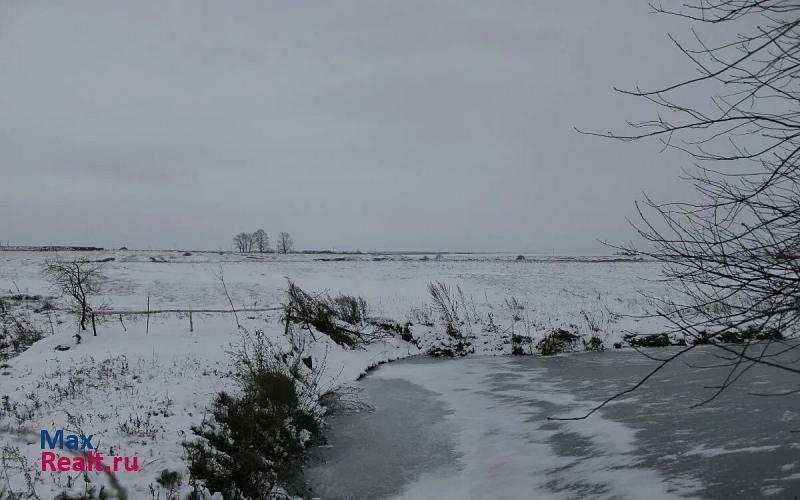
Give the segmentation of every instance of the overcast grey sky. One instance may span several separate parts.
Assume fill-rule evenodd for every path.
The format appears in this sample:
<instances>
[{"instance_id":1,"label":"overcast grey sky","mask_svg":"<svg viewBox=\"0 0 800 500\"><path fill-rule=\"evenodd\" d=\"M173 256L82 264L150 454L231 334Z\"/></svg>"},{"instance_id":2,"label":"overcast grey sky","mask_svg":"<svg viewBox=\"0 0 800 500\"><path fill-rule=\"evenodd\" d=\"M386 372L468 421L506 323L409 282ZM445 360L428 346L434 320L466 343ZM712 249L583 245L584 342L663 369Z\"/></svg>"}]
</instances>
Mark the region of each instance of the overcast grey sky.
<instances>
[{"instance_id":1,"label":"overcast grey sky","mask_svg":"<svg viewBox=\"0 0 800 500\"><path fill-rule=\"evenodd\" d=\"M603 250L596 239L628 240L631 233L623 217L633 214L633 203L643 190L661 199L684 198L689 189L676 179L686 160L651 143L626 144L578 135L571 127L605 130L623 127L625 119L651 118L656 110L612 92L611 86L657 85L694 73L670 44L667 32L686 37L689 27L674 18L652 15L644 1L536 1L126 2L38 2L3 0L0 13L0 239L18 244L90 244L144 248L229 248L233 233L262 227L272 236L283 230L291 232L300 248L590 252Z\"/></svg>"}]
</instances>

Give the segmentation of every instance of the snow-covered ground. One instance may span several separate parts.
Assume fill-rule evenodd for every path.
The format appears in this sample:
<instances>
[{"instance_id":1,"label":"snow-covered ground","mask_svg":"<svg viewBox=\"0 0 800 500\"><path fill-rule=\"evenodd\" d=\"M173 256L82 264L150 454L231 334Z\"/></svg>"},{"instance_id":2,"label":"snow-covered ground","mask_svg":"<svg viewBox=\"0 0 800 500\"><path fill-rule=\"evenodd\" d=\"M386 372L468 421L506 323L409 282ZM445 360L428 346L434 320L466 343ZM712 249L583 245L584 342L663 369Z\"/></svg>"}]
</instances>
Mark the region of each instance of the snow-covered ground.
<instances>
[{"instance_id":1,"label":"snow-covered ground","mask_svg":"<svg viewBox=\"0 0 800 500\"><path fill-rule=\"evenodd\" d=\"M221 272L236 308L278 306L284 301L287 277L306 290L364 296L373 315L411 323L415 337L435 337L439 326L418 325L419 311L431 310L427 284L437 280L462 289L470 308L482 320L465 326L465 333L473 334L477 353L508 354L508 345L497 342L495 333L483 332L488 318L501 329L538 338L558 327L585 336L597 336L609 347L626 332L659 333L659 324L635 317L652 312L652 306L638 291L657 296L665 293L657 278L657 263L605 258L538 258L532 255L517 261L515 255L455 255L435 256L365 255L239 255L224 253L121 251L117 252L0 252L0 295L24 294L48 296L56 306L64 305L40 273L45 259L115 259L104 264L105 279L94 303L116 309L145 309L149 295L150 308L228 308L219 278ZM49 498L64 490L83 491L85 483L81 473L40 472L39 432L43 429L66 429L76 433L95 434L95 447L105 455L137 455L140 471L116 474L131 498L151 498L160 487L155 480L164 468L187 475L181 443L191 436L190 426L202 421L215 392L233 387L228 352L241 338L232 315L193 314L194 331L190 333L188 317L172 314L151 317L147 334L144 319L110 317L98 325L98 336L84 333L76 344L76 317L57 311L31 314L51 334L0 368L0 445L4 446L1 466L14 490L26 491L28 479L40 497ZM325 384L333 385L352 381L373 364L418 353L419 348L394 336L364 350L346 350L323 338L309 349L317 361L326 358ZM239 313L241 324L251 331L258 327L277 340L284 334L279 312ZM90 473L86 478L98 489L107 482L106 476ZM522 307L508 306L513 297Z\"/></svg>"}]
</instances>

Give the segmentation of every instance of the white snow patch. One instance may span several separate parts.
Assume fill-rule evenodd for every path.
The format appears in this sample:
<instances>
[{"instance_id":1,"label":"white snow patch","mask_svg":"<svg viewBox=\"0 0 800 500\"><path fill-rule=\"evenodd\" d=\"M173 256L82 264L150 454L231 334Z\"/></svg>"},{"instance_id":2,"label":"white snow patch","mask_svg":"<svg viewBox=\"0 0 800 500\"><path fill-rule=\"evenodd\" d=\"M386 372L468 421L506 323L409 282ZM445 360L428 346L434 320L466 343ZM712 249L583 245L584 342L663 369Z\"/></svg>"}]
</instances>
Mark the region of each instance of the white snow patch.
<instances>
[{"instance_id":1,"label":"white snow patch","mask_svg":"<svg viewBox=\"0 0 800 500\"><path fill-rule=\"evenodd\" d=\"M683 455L699 455L705 458L711 458L723 455L735 453L752 453L769 452L781 447L778 445L772 445L756 446L737 448L705 447L704 445L700 445L688 451Z\"/></svg>"}]
</instances>

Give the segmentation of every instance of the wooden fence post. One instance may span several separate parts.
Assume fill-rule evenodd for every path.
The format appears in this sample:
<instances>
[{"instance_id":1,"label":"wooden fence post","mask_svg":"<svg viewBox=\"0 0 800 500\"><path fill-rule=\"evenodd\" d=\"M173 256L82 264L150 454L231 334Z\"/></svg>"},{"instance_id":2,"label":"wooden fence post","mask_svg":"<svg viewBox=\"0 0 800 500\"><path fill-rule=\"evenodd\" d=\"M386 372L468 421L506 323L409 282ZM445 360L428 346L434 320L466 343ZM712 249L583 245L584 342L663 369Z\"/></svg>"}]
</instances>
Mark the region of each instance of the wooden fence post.
<instances>
[{"instance_id":1,"label":"wooden fence post","mask_svg":"<svg viewBox=\"0 0 800 500\"><path fill-rule=\"evenodd\" d=\"M192 312L193 311L189 310L189 318L190 332L193 332L193 325Z\"/></svg>"},{"instance_id":2,"label":"wooden fence post","mask_svg":"<svg viewBox=\"0 0 800 500\"><path fill-rule=\"evenodd\" d=\"M146 323L146 333L149 334L149 326L150 306L150 297L148 293L147 300L147 304Z\"/></svg>"}]
</instances>

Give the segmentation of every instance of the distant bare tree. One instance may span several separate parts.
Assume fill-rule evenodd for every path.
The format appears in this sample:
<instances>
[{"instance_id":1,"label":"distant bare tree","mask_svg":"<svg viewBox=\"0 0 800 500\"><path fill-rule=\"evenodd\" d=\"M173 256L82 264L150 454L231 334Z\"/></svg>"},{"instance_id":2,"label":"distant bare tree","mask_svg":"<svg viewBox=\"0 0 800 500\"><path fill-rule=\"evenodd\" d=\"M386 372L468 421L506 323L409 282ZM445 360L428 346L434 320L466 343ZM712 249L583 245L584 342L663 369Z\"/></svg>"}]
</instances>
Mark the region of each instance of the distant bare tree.
<instances>
[{"instance_id":1,"label":"distant bare tree","mask_svg":"<svg viewBox=\"0 0 800 500\"><path fill-rule=\"evenodd\" d=\"M278 240L276 244L278 251L284 253L288 253L292 251L293 245L293 240L290 234L286 232L281 232L279 235Z\"/></svg>"},{"instance_id":2,"label":"distant bare tree","mask_svg":"<svg viewBox=\"0 0 800 500\"><path fill-rule=\"evenodd\" d=\"M82 259L68 262L49 261L45 262L43 271L45 276L55 288L59 290L63 295L72 299L75 303L80 316L80 322L81 330L86 330L86 319L92 308L89 300L90 296L99 293L100 283L102 279L101 264Z\"/></svg>"},{"instance_id":3,"label":"distant bare tree","mask_svg":"<svg viewBox=\"0 0 800 500\"><path fill-rule=\"evenodd\" d=\"M252 233L241 232L234 237L233 240L235 246L238 251L244 253L252 251L254 239Z\"/></svg>"},{"instance_id":4,"label":"distant bare tree","mask_svg":"<svg viewBox=\"0 0 800 500\"><path fill-rule=\"evenodd\" d=\"M240 252L246 252L246 237L245 233L239 233L233 237L233 242L236 249Z\"/></svg>"},{"instance_id":5,"label":"distant bare tree","mask_svg":"<svg viewBox=\"0 0 800 500\"><path fill-rule=\"evenodd\" d=\"M270 250L270 245L269 238L266 232L262 229L259 229L252 234L253 239L253 243L254 249L260 253L269 252Z\"/></svg>"},{"instance_id":6,"label":"distant bare tree","mask_svg":"<svg viewBox=\"0 0 800 500\"><path fill-rule=\"evenodd\" d=\"M800 3L783 0L695 0L674 3L672 11L656 4L653 10L685 19L691 25L731 25L730 38L710 45L693 28L694 47L687 47L670 36L671 40L696 68L698 76L652 90L619 90L623 93L643 99L658 107L658 117L633 124L634 134L594 134L626 141L657 137L663 147L687 153L696 168L685 176L697 188L698 200L691 203L658 203L647 197L637 206L641 222L634 225L647 244L645 248L625 247L663 262L665 275L683 299L661 302L658 314L674 325L674 333L687 336L688 347L666 358L636 386L608 400L634 390L664 366L697 345L715 343L722 352L730 373L709 398L713 399L757 364L800 374L800 369L778 357L799 346L782 341L797 334L800 323L800 89ZM739 349L725 344L731 338L744 343ZM698 102L692 96L704 96Z\"/></svg>"}]
</instances>

